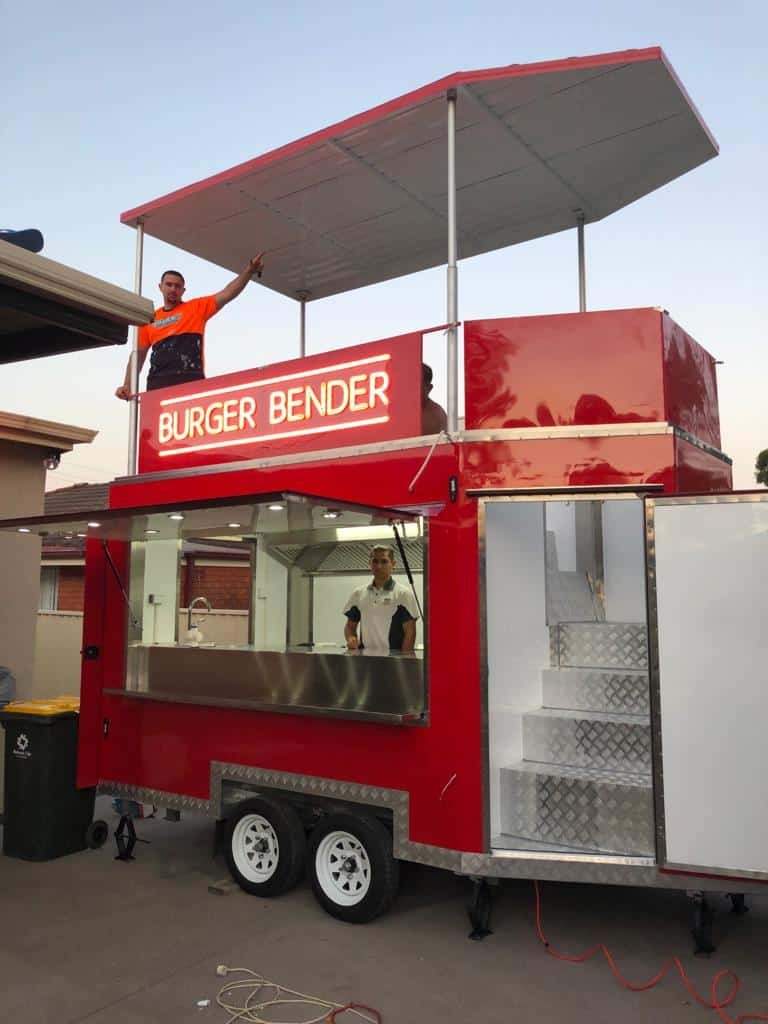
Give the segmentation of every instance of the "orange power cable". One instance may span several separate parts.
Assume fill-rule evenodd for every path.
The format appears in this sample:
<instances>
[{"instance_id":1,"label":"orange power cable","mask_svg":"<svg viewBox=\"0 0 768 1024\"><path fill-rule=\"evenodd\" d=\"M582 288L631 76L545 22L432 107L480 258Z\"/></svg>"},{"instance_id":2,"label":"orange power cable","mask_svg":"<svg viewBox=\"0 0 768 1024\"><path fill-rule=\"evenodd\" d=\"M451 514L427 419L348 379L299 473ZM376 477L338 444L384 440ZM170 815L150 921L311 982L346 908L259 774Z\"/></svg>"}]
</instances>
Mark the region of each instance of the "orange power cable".
<instances>
[{"instance_id":1,"label":"orange power cable","mask_svg":"<svg viewBox=\"0 0 768 1024\"><path fill-rule=\"evenodd\" d=\"M739 990L740 983L736 974L730 969L723 969L714 976L711 987L711 1001L707 1001L697 993L678 956L670 958L656 975L647 982L637 984L627 981L620 972L609 949L603 944L596 945L583 954L579 955L560 954L553 949L543 931L541 920L541 902L540 885L538 881L534 881L536 901L536 925L538 937L549 955L559 960L571 963L582 963L590 959L599 952L604 955L617 981L625 988L634 992L644 991L653 987L662 980L672 967L676 969L686 990L703 1007L716 1011L720 1019L726 1024L743 1024L748 1021L768 1021L768 1015L754 1014L743 1014L736 1018L729 1017L725 1012L725 1008L733 1003ZM720 984L727 978L730 982L730 989L722 999L719 995Z\"/></svg>"}]
</instances>

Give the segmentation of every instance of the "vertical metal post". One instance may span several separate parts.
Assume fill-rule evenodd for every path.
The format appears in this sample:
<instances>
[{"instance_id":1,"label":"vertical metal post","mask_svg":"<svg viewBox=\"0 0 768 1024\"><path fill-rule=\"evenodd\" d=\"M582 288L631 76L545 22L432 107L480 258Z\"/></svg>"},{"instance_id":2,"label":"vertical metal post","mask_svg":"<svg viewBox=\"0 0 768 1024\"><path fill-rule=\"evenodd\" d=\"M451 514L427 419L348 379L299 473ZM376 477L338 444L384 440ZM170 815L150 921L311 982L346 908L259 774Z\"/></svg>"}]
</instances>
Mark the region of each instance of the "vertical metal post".
<instances>
[{"instance_id":1,"label":"vertical metal post","mask_svg":"<svg viewBox=\"0 0 768 1024\"><path fill-rule=\"evenodd\" d=\"M310 293L306 291L297 292L300 303L300 358L306 356L306 303Z\"/></svg>"},{"instance_id":2,"label":"vertical metal post","mask_svg":"<svg viewBox=\"0 0 768 1024\"><path fill-rule=\"evenodd\" d=\"M579 312L586 312L586 291L585 268L585 254L584 237L585 219L583 211L577 210L578 262L579 298Z\"/></svg>"},{"instance_id":3,"label":"vertical metal post","mask_svg":"<svg viewBox=\"0 0 768 1024\"><path fill-rule=\"evenodd\" d=\"M456 168L456 155L455 151L456 131L456 110L457 96L455 88L447 91L448 108L447 133L447 204L448 226L447 301L447 322L452 325L447 329L447 423L449 432L456 432L458 425L458 329L456 325L458 318L457 263Z\"/></svg>"},{"instance_id":4,"label":"vertical metal post","mask_svg":"<svg viewBox=\"0 0 768 1024\"><path fill-rule=\"evenodd\" d=\"M127 471L128 475L134 475L137 470L138 407L138 397L132 397L130 401L129 420L129 438ZM137 294L141 294L142 285L144 229L143 224L140 220L137 225L134 290ZM131 395L136 396L138 392L138 381L139 377L137 352L138 348L138 337L139 327L133 326L131 333L131 356L130 389Z\"/></svg>"}]
</instances>

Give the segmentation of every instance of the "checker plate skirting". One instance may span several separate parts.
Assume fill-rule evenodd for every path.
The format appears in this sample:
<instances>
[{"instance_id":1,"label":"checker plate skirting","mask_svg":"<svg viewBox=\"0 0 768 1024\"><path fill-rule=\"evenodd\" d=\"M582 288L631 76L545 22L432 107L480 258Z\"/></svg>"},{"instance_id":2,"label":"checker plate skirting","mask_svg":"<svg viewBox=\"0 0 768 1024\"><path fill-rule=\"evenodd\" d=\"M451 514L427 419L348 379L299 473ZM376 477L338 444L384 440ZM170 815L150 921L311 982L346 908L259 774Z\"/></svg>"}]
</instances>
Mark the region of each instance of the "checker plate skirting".
<instances>
[{"instance_id":1,"label":"checker plate skirting","mask_svg":"<svg viewBox=\"0 0 768 1024\"><path fill-rule=\"evenodd\" d=\"M509 853L468 853L412 842L407 838L408 830L407 793L399 793L398 808L392 812L400 840L395 855L401 858L452 871L470 877L536 879L614 885L644 886L680 890L693 883L698 890L721 892L733 887L727 880L697 876L693 879L660 872L653 859L593 854L567 855ZM241 781L258 782L263 778L271 783L270 788L286 788L296 791L305 791L304 786L318 787L321 792L329 785L336 795L336 786L343 786L348 799L365 795L361 801L386 806L389 795L400 792L348 784L215 762L211 766L211 801L103 779L97 788L99 792L176 809L201 811L213 817L220 817L222 782L238 773ZM738 891L765 893L765 884L740 878ZM275 784L283 780L284 787Z\"/></svg>"}]
</instances>

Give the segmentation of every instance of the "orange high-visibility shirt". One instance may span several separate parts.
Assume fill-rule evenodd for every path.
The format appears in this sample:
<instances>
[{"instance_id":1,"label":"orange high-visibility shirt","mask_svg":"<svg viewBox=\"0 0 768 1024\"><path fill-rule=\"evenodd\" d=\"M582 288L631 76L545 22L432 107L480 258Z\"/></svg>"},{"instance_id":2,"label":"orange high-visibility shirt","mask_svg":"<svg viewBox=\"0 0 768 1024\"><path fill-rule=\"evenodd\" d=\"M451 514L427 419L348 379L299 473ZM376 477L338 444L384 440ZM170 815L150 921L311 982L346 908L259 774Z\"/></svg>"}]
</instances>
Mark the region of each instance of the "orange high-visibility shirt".
<instances>
[{"instance_id":1,"label":"orange high-visibility shirt","mask_svg":"<svg viewBox=\"0 0 768 1024\"><path fill-rule=\"evenodd\" d=\"M204 332L207 321L218 311L214 295L184 301L169 311L161 307L156 310L153 322L140 328L137 346L141 349L151 349L149 374L161 376L199 372L204 375Z\"/></svg>"}]
</instances>

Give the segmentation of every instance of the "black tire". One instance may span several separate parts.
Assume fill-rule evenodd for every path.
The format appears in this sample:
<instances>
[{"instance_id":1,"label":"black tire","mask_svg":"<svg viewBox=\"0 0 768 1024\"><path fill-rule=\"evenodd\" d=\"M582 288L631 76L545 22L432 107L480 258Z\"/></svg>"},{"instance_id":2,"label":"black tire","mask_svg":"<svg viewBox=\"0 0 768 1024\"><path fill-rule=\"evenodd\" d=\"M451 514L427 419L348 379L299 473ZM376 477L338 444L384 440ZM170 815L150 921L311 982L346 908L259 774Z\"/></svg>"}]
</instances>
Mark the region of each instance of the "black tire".
<instances>
[{"instance_id":1,"label":"black tire","mask_svg":"<svg viewBox=\"0 0 768 1024\"><path fill-rule=\"evenodd\" d=\"M242 889L251 894L269 898L281 895L295 886L303 875L306 851L306 838L299 816L289 803L260 797L247 800L238 805L232 817L227 821L225 855L229 869L234 879Z\"/></svg>"},{"instance_id":2,"label":"black tire","mask_svg":"<svg viewBox=\"0 0 768 1024\"><path fill-rule=\"evenodd\" d=\"M349 813L331 814L321 821L312 832L309 843L309 869L313 892L320 905L332 916L350 923L368 923L384 913L394 901L399 886L399 866L392 853L392 838L388 829L374 817Z\"/></svg>"},{"instance_id":3,"label":"black tire","mask_svg":"<svg viewBox=\"0 0 768 1024\"><path fill-rule=\"evenodd\" d=\"M86 830L85 840L87 848L92 849L99 849L104 845L109 836L109 827L106 821L98 819L91 822Z\"/></svg>"}]
</instances>

